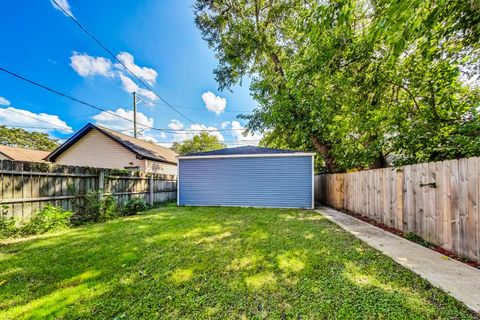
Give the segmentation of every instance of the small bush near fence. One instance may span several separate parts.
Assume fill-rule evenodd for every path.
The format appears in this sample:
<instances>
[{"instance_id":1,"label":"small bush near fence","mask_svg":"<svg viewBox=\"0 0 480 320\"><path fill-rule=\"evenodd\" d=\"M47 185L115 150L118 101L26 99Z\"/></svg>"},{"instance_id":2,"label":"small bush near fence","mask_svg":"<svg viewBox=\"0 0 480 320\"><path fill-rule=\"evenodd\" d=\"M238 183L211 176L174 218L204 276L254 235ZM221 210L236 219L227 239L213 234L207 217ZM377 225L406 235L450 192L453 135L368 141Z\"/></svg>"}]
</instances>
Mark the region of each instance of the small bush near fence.
<instances>
[{"instance_id":1,"label":"small bush near fence","mask_svg":"<svg viewBox=\"0 0 480 320\"><path fill-rule=\"evenodd\" d=\"M12 217L7 217L7 210L6 206L1 206L0 209L0 239L10 237L16 234L17 233L17 229L15 221Z\"/></svg>"},{"instance_id":2,"label":"small bush near fence","mask_svg":"<svg viewBox=\"0 0 480 320\"><path fill-rule=\"evenodd\" d=\"M101 196L101 194L97 191L89 190L83 198L77 198L75 203L73 204L76 213L72 216L72 224L77 225L92 222L92 223L99 222L103 222L116 217L119 215L120 210L116 200L112 195Z\"/></svg>"},{"instance_id":3,"label":"small bush near fence","mask_svg":"<svg viewBox=\"0 0 480 320\"><path fill-rule=\"evenodd\" d=\"M29 221L20 228L20 234L25 235L42 234L51 231L65 229L70 226L70 219L74 212L63 210L62 208L53 206L49 204L34 215L30 221Z\"/></svg>"},{"instance_id":4,"label":"small bush near fence","mask_svg":"<svg viewBox=\"0 0 480 320\"><path fill-rule=\"evenodd\" d=\"M59 230L68 228L71 224L71 218L74 212L64 210L60 207L58 207L48 204L41 210L37 211L33 217L27 222L17 224L13 217L8 218L4 212L0 212L0 238L5 238L17 236L22 236L38 234L42 234L51 231Z\"/></svg>"},{"instance_id":5,"label":"small bush near fence","mask_svg":"<svg viewBox=\"0 0 480 320\"><path fill-rule=\"evenodd\" d=\"M76 226L87 223L93 223L102 222L113 219L121 215L130 216L146 210L150 207L142 198L132 198L121 209L116 200L112 195L100 197L99 193L94 191L90 191L85 195L83 203L76 213L64 209L60 207L48 204L42 209L36 212L30 220L17 224L14 218L8 218L4 207L0 208L0 239L18 236L23 236L39 234L68 228L72 226Z\"/></svg>"},{"instance_id":6,"label":"small bush near fence","mask_svg":"<svg viewBox=\"0 0 480 320\"><path fill-rule=\"evenodd\" d=\"M123 214L127 216L136 214L139 212L147 210L149 206L145 201L144 199L138 198L133 198L128 201L123 209Z\"/></svg>"}]
</instances>

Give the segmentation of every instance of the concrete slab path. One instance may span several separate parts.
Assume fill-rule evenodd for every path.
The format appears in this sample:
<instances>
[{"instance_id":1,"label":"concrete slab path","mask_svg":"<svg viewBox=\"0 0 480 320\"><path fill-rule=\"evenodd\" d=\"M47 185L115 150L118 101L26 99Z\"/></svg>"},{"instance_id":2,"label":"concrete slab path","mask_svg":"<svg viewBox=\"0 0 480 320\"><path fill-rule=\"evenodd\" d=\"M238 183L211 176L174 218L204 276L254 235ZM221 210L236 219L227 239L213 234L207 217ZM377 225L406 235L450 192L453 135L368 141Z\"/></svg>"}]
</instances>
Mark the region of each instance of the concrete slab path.
<instances>
[{"instance_id":1,"label":"concrete slab path","mask_svg":"<svg viewBox=\"0 0 480 320\"><path fill-rule=\"evenodd\" d=\"M441 289L463 303L468 307L475 312L480 313L480 270L474 268L455 260L448 258L441 254L400 237L348 215L328 207L320 207L317 211L333 222L374 248L393 259L398 263L411 270L428 281L433 285Z\"/></svg>"}]
</instances>

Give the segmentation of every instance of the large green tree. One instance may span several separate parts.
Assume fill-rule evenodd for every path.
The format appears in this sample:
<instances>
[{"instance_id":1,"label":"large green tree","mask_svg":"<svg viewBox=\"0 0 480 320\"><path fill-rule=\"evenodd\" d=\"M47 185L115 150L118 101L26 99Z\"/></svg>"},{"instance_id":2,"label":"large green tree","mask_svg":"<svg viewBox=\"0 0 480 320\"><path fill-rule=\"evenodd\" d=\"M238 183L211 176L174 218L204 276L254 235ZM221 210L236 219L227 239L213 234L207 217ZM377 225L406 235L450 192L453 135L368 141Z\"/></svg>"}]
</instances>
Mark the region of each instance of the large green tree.
<instances>
[{"instance_id":1,"label":"large green tree","mask_svg":"<svg viewBox=\"0 0 480 320\"><path fill-rule=\"evenodd\" d=\"M9 128L5 126L0 126L0 145L7 145L30 149L40 150L45 151L50 151L56 148L58 144L57 140L51 138L48 134L39 132L32 132L19 128Z\"/></svg>"},{"instance_id":2,"label":"large green tree","mask_svg":"<svg viewBox=\"0 0 480 320\"><path fill-rule=\"evenodd\" d=\"M181 155L192 153L208 151L221 149L226 147L226 145L220 142L217 136L212 135L207 132L202 132L199 134L194 136L190 139L187 139L182 142L174 142L171 149Z\"/></svg>"},{"instance_id":3,"label":"large green tree","mask_svg":"<svg viewBox=\"0 0 480 320\"><path fill-rule=\"evenodd\" d=\"M379 1L344 0L327 1L283 0L197 0L195 6L196 22L206 40L216 53L219 63L214 72L221 89L229 88L248 76L252 77L251 92L260 106L253 113L244 117L248 121L248 129L264 132L264 145L317 150L327 171L338 171L350 168L379 167L386 166L388 157L399 163L434 160L480 154L478 128L478 87L467 85L461 77L478 71L478 5L474 0L456 1L439 0Z\"/></svg>"}]
</instances>

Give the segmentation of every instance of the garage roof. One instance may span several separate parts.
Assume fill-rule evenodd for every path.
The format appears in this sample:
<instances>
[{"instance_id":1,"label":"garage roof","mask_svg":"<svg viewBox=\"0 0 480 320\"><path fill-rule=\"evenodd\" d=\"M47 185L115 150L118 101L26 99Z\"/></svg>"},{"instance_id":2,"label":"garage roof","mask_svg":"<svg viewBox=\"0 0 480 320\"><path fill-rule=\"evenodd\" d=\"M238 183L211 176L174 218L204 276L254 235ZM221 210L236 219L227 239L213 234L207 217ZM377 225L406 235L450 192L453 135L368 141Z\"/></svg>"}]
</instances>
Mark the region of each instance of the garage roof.
<instances>
[{"instance_id":1,"label":"garage roof","mask_svg":"<svg viewBox=\"0 0 480 320\"><path fill-rule=\"evenodd\" d=\"M299 155L313 155L313 153L308 153L304 151L291 150L260 147L249 145L245 146L231 148L228 148L210 151L205 152L191 153L177 158L182 159L194 158L199 157L199 158L204 157L208 158L213 157L226 157L259 156L275 156L290 155L294 156Z\"/></svg>"}]
</instances>

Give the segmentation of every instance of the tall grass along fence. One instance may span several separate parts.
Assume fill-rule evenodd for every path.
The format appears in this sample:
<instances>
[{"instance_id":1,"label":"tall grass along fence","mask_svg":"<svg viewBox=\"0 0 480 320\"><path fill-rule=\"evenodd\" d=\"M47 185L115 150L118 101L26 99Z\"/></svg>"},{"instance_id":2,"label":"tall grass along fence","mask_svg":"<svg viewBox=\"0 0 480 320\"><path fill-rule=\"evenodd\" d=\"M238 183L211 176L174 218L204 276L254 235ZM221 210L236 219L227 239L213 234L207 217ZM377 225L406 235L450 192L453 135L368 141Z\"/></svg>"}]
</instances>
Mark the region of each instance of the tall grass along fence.
<instances>
[{"instance_id":1,"label":"tall grass along fence","mask_svg":"<svg viewBox=\"0 0 480 320\"><path fill-rule=\"evenodd\" d=\"M98 191L100 195L113 195L116 199L118 204L122 205L132 198L142 198L150 205L176 199L176 183L173 176L151 175L146 176L138 173L130 173L121 170L71 166L54 164L22 162L3 160L0 164L0 209L6 211L7 217L13 217L18 220L22 221L28 220L37 210L41 209L48 203L69 210L75 211L75 201L80 201L89 190Z\"/></svg>"},{"instance_id":2,"label":"tall grass along fence","mask_svg":"<svg viewBox=\"0 0 480 320\"><path fill-rule=\"evenodd\" d=\"M319 175L315 177L315 195L316 201L334 208L346 210L371 218L376 221L405 232L412 232L429 242L462 256L480 262L480 214L479 210L480 192L480 157L418 164L394 168L387 168L339 174L331 174Z\"/></svg>"}]
</instances>

